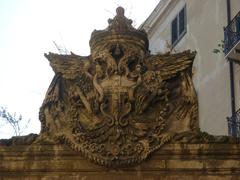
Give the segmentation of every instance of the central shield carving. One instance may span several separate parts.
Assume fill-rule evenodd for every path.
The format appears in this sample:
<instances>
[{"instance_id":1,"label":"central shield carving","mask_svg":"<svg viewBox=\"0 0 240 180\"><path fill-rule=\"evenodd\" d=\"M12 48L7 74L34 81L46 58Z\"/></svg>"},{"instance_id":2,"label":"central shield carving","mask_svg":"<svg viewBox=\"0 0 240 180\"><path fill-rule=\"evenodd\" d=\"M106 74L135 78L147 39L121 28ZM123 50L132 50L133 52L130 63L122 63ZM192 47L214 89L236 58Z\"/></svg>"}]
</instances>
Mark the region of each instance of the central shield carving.
<instances>
[{"instance_id":1,"label":"central shield carving","mask_svg":"<svg viewBox=\"0 0 240 180\"><path fill-rule=\"evenodd\" d=\"M76 55L72 53L71 55L46 54L55 73L55 76L48 90L44 101L40 111L40 117L42 128L40 139L44 141L59 141L65 143L75 150L80 152L87 158L98 164L108 166L117 166L128 165L138 163L147 158L149 154L158 149L163 145L171 140L172 136L177 133L197 129L198 124L197 119L197 104L196 97L191 78L191 66L196 53L188 51L176 54L150 55L148 48L148 41L146 33L132 27L132 21L128 19L124 16L124 9L120 7L117 10L117 14L114 18L109 20L109 26L104 30L93 32L90 41L91 55L85 57Z\"/></svg>"}]
</instances>

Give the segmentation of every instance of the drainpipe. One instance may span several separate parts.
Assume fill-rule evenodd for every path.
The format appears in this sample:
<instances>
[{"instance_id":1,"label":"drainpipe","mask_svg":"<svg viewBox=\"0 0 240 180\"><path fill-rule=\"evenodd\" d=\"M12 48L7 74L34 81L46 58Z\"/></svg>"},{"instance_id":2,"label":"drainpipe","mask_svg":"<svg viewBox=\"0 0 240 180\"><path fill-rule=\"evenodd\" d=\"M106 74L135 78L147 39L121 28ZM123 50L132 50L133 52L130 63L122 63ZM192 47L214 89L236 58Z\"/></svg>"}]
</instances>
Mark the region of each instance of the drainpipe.
<instances>
[{"instance_id":1,"label":"drainpipe","mask_svg":"<svg viewBox=\"0 0 240 180\"><path fill-rule=\"evenodd\" d=\"M236 111L235 106L235 97L234 80L234 66L233 61L230 61L232 60L228 58L229 64L230 80L230 85L231 101L231 107L232 117L233 117ZM227 19L228 25L231 21L231 5L230 0L225 1L227 2ZM237 133L236 135L236 122L235 118L233 118L232 127L232 134L233 132L232 136L236 137Z\"/></svg>"}]
</instances>

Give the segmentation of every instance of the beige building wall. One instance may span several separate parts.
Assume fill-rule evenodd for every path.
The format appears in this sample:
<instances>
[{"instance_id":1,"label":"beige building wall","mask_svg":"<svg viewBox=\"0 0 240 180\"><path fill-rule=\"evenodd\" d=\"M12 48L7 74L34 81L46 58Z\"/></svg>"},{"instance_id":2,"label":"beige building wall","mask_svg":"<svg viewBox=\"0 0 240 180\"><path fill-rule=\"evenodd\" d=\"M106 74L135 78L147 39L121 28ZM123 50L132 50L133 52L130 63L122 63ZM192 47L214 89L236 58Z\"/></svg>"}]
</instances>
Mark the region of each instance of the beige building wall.
<instances>
[{"instance_id":1,"label":"beige building wall","mask_svg":"<svg viewBox=\"0 0 240 180\"><path fill-rule=\"evenodd\" d=\"M177 52L189 49L198 51L193 67L193 77L196 90L198 95L199 105L199 110L200 126L202 130L217 135L228 135L228 130L226 117L231 115L230 92L230 88L229 63L224 58L224 53L215 54L213 51L224 38L223 27L227 25L227 15L226 0L162 0L150 16L144 23L143 27L148 33L150 44L150 49L152 53L163 53L170 50L171 42L171 23L181 9L186 5L187 23L187 31L184 36L173 49L173 52ZM239 10L240 6L240 0L232 0L232 14L236 14ZM238 78L234 78L237 83L235 89L239 92L239 82ZM240 77L240 67L235 68L235 72ZM240 102L238 102L239 108Z\"/></svg>"}]
</instances>

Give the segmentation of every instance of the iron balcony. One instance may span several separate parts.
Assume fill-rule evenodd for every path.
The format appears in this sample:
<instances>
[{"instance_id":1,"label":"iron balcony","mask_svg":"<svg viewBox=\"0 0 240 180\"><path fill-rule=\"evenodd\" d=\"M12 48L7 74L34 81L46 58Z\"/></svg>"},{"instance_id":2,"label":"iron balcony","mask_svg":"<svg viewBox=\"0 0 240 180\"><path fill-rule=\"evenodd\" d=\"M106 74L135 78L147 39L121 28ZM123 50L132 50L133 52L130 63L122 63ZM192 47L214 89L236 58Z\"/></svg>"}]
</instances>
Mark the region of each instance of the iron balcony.
<instances>
[{"instance_id":1,"label":"iron balcony","mask_svg":"<svg viewBox=\"0 0 240 180\"><path fill-rule=\"evenodd\" d=\"M240 62L240 10L237 14L231 21L224 29L224 50L225 58L231 59Z\"/></svg>"}]
</instances>

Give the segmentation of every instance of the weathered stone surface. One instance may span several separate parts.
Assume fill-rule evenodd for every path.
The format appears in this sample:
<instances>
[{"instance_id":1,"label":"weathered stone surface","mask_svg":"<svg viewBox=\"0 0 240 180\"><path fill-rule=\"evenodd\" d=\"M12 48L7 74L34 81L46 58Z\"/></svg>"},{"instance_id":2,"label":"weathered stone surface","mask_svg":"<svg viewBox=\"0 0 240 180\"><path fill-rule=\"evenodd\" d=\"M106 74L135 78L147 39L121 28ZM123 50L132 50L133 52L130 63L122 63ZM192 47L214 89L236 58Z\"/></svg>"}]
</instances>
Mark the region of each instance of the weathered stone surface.
<instances>
[{"instance_id":1,"label":"weathered stone surface","mask_svg":"<svg viewBox=\"0 0 240 180\"><path fill-rule=\"evenodd\" d=\"M10 146L13 145L29 145L33 143L36 139L39 136L36 134L31 133L31 134L24 136L13 136L12 138L8 139L0 139L0 145Z\"/></svg>"},{"instance_id":2,"label":"weathered stone surface","mask_svg":"<svg viewBox=\"0 0 240 180\"><path fill-rule=\"evenodd\" d=\"M237 179L240 172L240 144L168 144L158 151L145 161L140 164L134 166L121 168L109 168L93 164L87 160L78 152L71 150L68 146L62 145L42 145L20 146L0 146L0 179L12 179L16 178L19 179L99 179L155 179L207 179Z\"/></svg>"},{"instance_id":3,"label":"weathered stone surface","mask_svg":"<svg viewBox=\"0 0 240 180\"><path fill-rule=\"evenodd\" d=\"M72 53L69 55L62 55L50 53L45 55L54 71L55 76L48 90L44 101L40 109L41 133L37 140L39 144L46 142L56 142L60 141L72 148L74 150L82 153L84 157L98 164L114 168L138 163L144 161L150 154L159 149L165 144L171 141L175 135L180 133L198 131L198 116L197 97L193 85L191 68L196 52L186 51L180 53L172 54L168 53L155 55L150 54L148 47L148 40L147 35L144 31L136 29L132 26L132 21L124 16L124 8L118 7L116 16L108 21L109 25L106 29L93 31L90 41L91 53L89 56L80 56Z\"/></svg>"}]
</instances>

